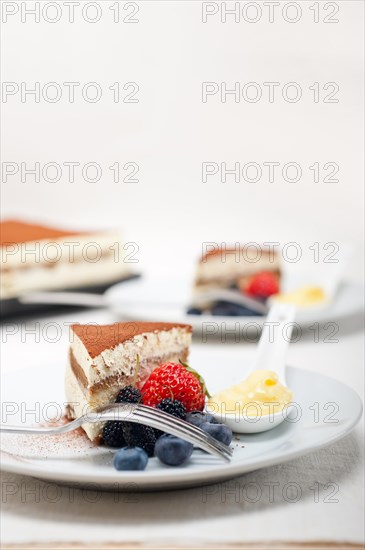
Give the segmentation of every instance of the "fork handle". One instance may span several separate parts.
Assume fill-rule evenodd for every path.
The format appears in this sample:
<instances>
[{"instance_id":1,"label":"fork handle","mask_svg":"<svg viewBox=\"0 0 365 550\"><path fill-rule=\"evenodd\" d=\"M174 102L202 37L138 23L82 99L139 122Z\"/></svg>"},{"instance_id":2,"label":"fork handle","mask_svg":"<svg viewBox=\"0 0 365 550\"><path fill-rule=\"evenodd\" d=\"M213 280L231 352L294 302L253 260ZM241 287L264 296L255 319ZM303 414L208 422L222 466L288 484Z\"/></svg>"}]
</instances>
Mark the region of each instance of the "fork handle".
<instances>
[{"instance_id":1,"label":"fork handle","mask_svg":"<svg viewBox=\"0 0 365 550\"><path fill-rule=\"evenodd\" d=\"M74 430L88 422L92 423L118 420L136 423L159 429L188 441L204 450L210 454L229 462L231 453L228 447L214 439L208 434L193 426L188 425L183 427L175 417L169 418L170 414L159 412L166 419L163 425L159 419L151 418L150 412L144 411L148 407L141 408L136 405L123 406L114 404L110 406L109 411L106 406L102 412L91 412L62 426L51 428L42 428L11 426L0 424L0 432L7 433L29 435L55 435L65 433ZM176 427L170 421L178 424Z\"/></svg>"},{"instance_id":2,"label":"fork handle","mask_svg":"<svg viewBox=\"0 0 365 550\"><path fill-rule=\"evenodd\" d=\"M0 424L0 433L16 434L31 435L56 435L73 431L82 425L85 421L85 420L93 423L101 421L100 417L100 413L93 412L89 412L87 415L71 421L61 426L49 427L16 426L13 426L5 424Z\"/></svg>"}]
</instances>

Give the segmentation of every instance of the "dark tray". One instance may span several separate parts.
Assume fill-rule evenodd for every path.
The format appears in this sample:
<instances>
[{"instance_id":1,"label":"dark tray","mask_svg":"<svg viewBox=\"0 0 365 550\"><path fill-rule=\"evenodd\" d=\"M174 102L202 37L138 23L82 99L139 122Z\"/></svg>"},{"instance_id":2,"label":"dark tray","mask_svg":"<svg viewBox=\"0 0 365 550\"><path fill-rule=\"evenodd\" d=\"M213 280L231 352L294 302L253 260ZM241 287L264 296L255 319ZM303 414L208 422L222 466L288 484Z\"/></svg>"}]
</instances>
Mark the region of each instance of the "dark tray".
<instances>
[{"instance_id":1,"label":"dark tray","mask_svg":"<svg viewBox=\"0 0 365 550\"><path fill-rule=\"evenodd\" d=\"M19 319L19 317L29 317L36 316L40 314L60 314L68 312L73 312L83 310L88 308L88 306L81 306L46 304L26 304L22 303L16 298L0 300L0 321ZM64 291L71 292L77 292L94 293L100 295L102 295L107 289L116 284L138 278L142 275L139 274L134 274L114 281L107 284L96 285L84 287L78 287L63 289L52 289L52 292L60 292Z\"/></svg>"}]
</instances>

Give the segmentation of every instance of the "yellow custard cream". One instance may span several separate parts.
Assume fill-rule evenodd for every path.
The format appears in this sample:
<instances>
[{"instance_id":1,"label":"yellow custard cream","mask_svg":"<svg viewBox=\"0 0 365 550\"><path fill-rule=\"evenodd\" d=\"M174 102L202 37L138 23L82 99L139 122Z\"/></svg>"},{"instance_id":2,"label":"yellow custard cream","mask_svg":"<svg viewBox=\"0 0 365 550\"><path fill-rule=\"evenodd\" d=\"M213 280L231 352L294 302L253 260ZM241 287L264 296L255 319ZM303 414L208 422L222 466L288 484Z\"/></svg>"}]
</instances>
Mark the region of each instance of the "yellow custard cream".
<instances>
[{"instance_id":1,"label":"yellow custard cream","mask_svg":"<svg viewBox=\"0 0 365 550\"><path fill-rule=\"evenodd\" d=\"M241 382L210 397L208 404L208 410L213 413L228 414L238 414L241 416L248 416L269 415L281 411L292 401L293 395L290 390L279 382L277 374L273 371L265 370L256 370L247 378Z\"/></svg>"},{"instance_id":2,"label":"yellow custard cream","mask_svg":"<svg viewBox=\"0 0 365 550\"><path fill-rule=\"evenodd\" d=\"M305 286L291 292L279 294L272 297L273 301L282 303L286 303L295 305L299 307L309 307L325 302L327 299L326 295L322 288L318 287L310 286Z\"/></svg>"}]
</instances>

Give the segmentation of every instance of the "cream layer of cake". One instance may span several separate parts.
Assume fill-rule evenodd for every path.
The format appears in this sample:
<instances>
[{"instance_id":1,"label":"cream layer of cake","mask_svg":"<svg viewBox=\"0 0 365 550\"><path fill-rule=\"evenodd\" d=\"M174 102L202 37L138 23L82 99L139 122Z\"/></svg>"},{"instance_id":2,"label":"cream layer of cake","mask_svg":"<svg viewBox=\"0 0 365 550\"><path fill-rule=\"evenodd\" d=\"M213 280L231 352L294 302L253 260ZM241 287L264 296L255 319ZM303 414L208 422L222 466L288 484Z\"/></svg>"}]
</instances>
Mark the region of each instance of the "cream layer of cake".
<instances>
[{"instance_id":1,"label":"cream layer of cake","mask_svg":"<svg viewBox=\"0 0 365 550\"><path fill-rule=\"evenodd\" d=\"M91 410L115 401L116 396L121 388L132 383L134 379L138 354L139 362L137 377L137 386L141 386L152 371L163 362L187 361L191 339L191 327L186 325L163 323L128 322L109 325L72 325L71 330L72 338L69 353L69 359L66 371L66 396L68 404L68 412L71 419L80 416ZM91 440L100 440L101 424L89 424L82 426Z\"/></svg>"}]
</instances>

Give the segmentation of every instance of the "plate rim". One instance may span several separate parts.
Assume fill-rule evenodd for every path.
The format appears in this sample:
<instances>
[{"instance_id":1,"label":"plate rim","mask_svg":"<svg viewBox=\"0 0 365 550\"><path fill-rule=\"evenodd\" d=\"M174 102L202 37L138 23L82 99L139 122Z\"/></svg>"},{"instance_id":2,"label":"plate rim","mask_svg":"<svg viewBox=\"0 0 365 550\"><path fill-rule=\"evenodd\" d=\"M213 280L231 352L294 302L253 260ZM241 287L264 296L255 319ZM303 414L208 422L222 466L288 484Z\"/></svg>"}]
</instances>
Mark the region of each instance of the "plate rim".
<instances>
[{"instance_id":1,"label":"plate rim","mask_svg":"<svg viewBox=\"0 0 365 550\"><path fill-rule=\"evenodd\" d=\"M193 469L189 471L188 475L181 473L188 470L179 468L167 470L171 473L166 476L165 470L157 470L152 473L147 471L139 472L117 472L112 469L110 475L105 476L105 472L99 475L93 474L91 478L89 473L84 475L79 472L45 470L42 462L37 464L0 449L0 462L3 470L12 473L34 477L39 479L67 484L77 484L81 486L93 486L98 485L100 489L118 490L117 484L122 486L131 485L128 490L135 492L167 490L207 485L234 478L249 472L287 462L319 450L335 443L350 433L356 426L363 414L363 401L356 391L345 383L330 376L298 367L287 366L294 373L299 372L305 375L328 379L342 387L351 394L357 408L357 414L335 431L333 435L313 445L307 444L295 448L291 451L274 456L270 450L266 458L252 457L249 462L242 462L212 465L206 469ZM1 379L14 373L8 371L2 375ZM252 461L258 461L257 466L253 465ZM8 456L12 456L11 460L7 460Z\"/></svg>"}]
</instances>

